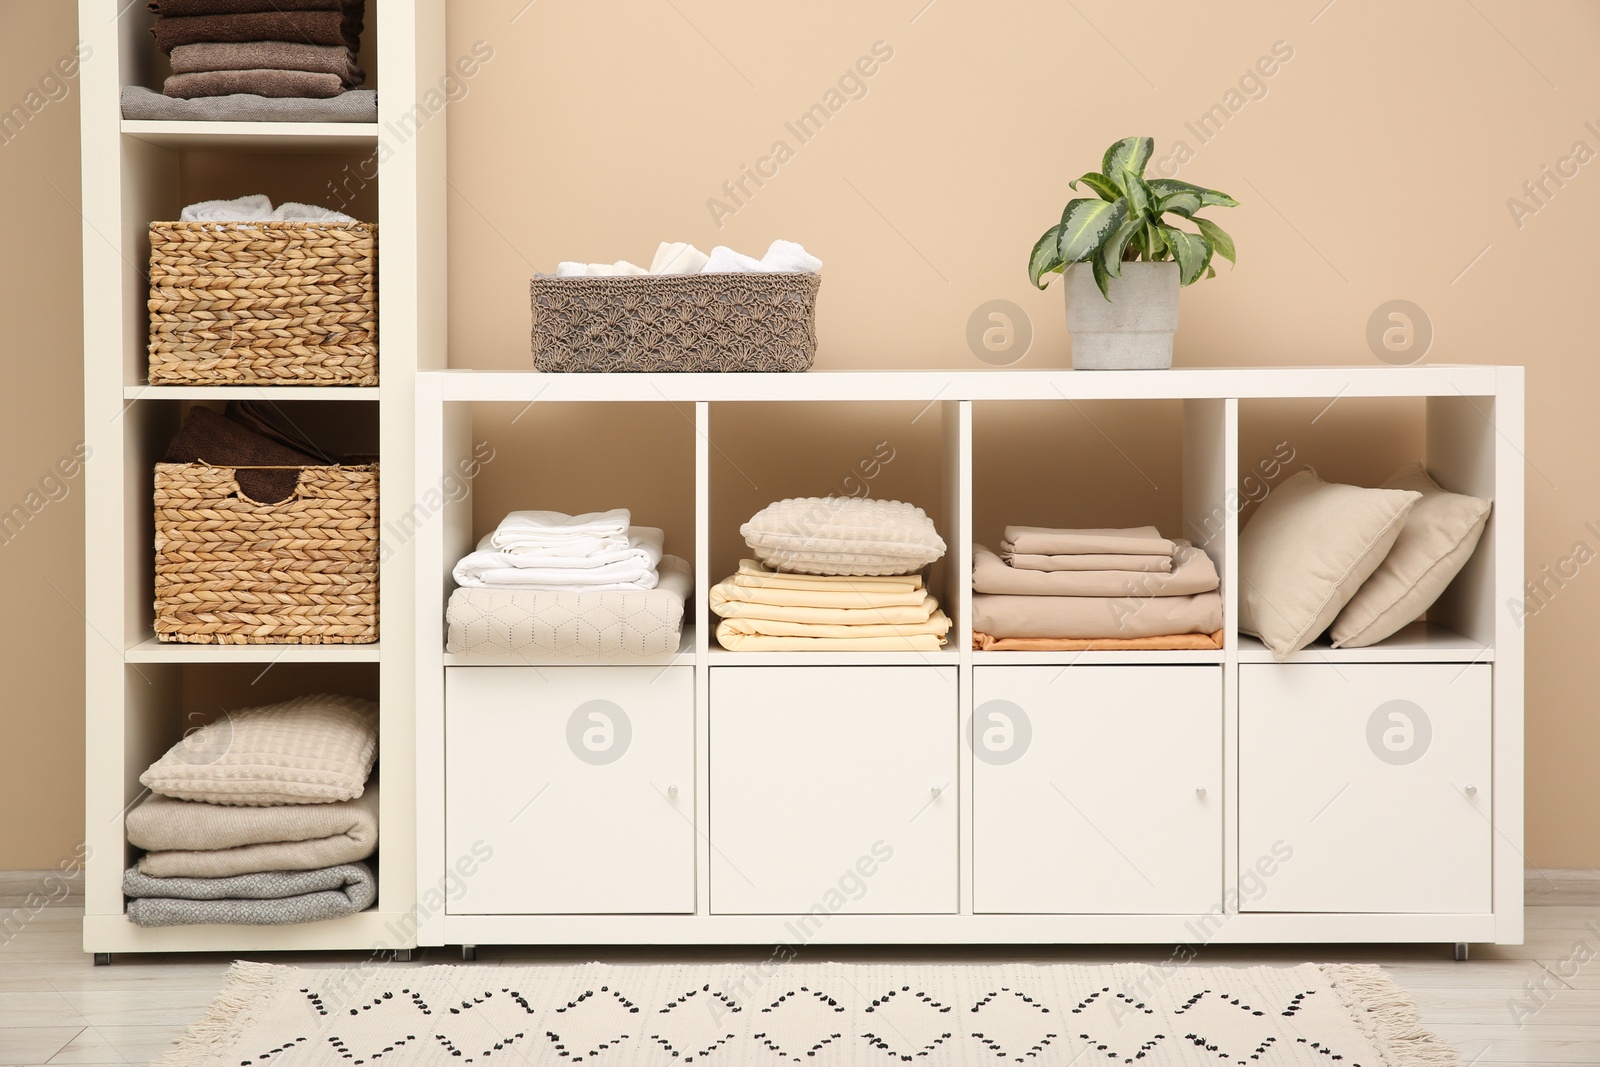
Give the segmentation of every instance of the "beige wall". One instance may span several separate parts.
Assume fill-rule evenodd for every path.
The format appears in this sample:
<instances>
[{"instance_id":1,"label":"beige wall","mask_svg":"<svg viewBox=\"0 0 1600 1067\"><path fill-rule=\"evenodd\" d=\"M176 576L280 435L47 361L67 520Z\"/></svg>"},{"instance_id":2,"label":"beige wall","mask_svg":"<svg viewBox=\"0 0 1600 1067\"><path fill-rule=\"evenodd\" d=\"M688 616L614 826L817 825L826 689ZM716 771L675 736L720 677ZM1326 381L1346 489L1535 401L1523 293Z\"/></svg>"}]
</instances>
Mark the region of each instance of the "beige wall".
<instances>
[{"instance_id":1,"label":"beige wall","mask_svg":"<svg viewBox=\"0 0 1600 1067\"><path fill-rule=\"evenodd\" d=\"M1529 365L1528 570L1558 562L1581 540L1600 550L1594 419L1593 240L1600 218L1600 165L1584 167L1518 227L1506 201L1581 141L1600 152L1600 74L1592 60L1600 10L1576 0L1538 5L1357 0L1137 6L907 0L870 4L823 0L799 8L708 0L564 3L486 0L450 5L449 55L488 41L496 53L450 110L451 364L512 369L528 366L526 275L566 259L647 259L663 238L758 252L777 236L799 240L825 260L819 368L984 368L965 341L969 315L1000 298L1026 309L1035 337L1019 367L1065 366L1069 358L1058 293L1030 291L1023 267L1028 249L1071 194L1064 186L1119 135L1152 134L1163 157L1182 139L1194 155L1177 176L1230 191L1243 206L1215 214L1238 240L1242 265L1184 292L1179 364L1376 364L1364 336L1369 315L1391 298L1417 302L1436 331L1427 362L1509 362ZM3 801L38 818L6 820L0 867L50 864L76 842L80 815L80 622L43 575L77 603L78 514L69 497L0 551L8 591L29 607L1 627L14 711L0 762ZM1177 523L1180 436L1172 404L1066 405L1057 401L979 411L979 537L1008 521ZM26 367L36 388L7 394L5 502L18 497L77 435L76 214L42 179L76 196L75 115L55 105L0 155L6 202L29 206L11 220L4 267L14 367ZM479 488L480 526L516 501L574 508L629 502L683 546L691 524L685 468L693 437L682 414L666 407L640 412L604 410L518 421L487 407L477 429L500 450ZM737 523L777 496L828 492L882 440L897 450L873 491L938 506L938 422L895 404L825 412L787 407L728 411L713 428L717 567L738 556ZM1543 866L1600 866L1600 815L1591 797L1600 721L1592 712L1600 570L1585 568L1528 623L1528 860ZM1265 405L1247 411L1242 457L1247 463L1287 440L1327 477L1376 482L1421 448L1417 405L1340 403L1314 422L1320 405ZM70 46L73 26L57 6L6 0L0 102L19 97L38 58ZM880 41L894 53L807 144L786 129ZM1187 128L1279 42L1293 51L1203 145ZM706 202L782 140L793 156L719 226Z\"/></svg>"}]
</instances>

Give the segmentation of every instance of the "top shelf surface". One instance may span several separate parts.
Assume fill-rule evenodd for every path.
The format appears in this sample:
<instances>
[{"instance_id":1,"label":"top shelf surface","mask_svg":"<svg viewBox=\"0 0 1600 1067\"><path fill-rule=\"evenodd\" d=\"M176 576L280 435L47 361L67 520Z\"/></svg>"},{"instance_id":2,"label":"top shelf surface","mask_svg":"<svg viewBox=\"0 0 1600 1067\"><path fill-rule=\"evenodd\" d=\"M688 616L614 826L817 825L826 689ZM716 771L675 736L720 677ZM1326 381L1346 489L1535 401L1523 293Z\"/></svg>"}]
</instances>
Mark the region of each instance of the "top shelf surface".
<instances>
[{"instance_id":1,"label":"top shelf surface","mask_svg":"<svg viewBox=\"0 0 1600 1067\"><path fill-rule=\"evenodd\" d=\"M1295 367L1185 368L1160 371L813 371L802 373L625 374L450 370L419 374L419 390L433 390L444 401L839 401L860 400L897 401L978 400L1222 399L1228 398L1493 396L1522 379L1522 368L1481 365L1434 365L1407 367Z\"/></svg>"},{"instance_id":2,"label":"top shelf surface","mask_svg":"<svg viewBox=\"0 0 1600 1067\"><path fill-rule=\"evenodd\" d=\"M172 149L221 149L236 152L284 153L332 153L376 146L378 128L376 123L219 122L203 121L162 121L122 120L121 131L125 135Z\"/></svg>"}]
</instances>

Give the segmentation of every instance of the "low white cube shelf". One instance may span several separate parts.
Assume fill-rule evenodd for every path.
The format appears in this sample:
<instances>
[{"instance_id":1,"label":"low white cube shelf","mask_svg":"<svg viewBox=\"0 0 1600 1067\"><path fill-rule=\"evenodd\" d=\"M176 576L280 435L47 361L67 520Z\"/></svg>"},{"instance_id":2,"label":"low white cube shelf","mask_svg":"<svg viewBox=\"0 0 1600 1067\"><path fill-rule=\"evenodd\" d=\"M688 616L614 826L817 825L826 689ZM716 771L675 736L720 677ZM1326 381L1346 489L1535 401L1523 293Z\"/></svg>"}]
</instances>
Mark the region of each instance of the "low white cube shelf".
<instances>
[{"instance_id":1,"label":"low white cube shelf","mask_svg":"<svg viewBox=\"0 0 1600 1067\"><path fill-rule=\"evenodd\" d=\"M417 532L418 892L450 883L462 856L492 851L446 907L422 921L421 945L560 944L1503 942L1522 941L1522 640L1505 602L1521 594L1523 541L1523 370L1507 366L1181 369L1165 372L816 372L798 375L562 375L444 370L417 377L417 499L470 456L474 406L517 403L527 419L568 402L674 402L695 419L694 599L682 649L660 662L513 665L446 655L441 624L452 565L474 538L471 497L450 501ZM927 653L731 653L717 646L705 596L712 583L712 434L720 404L914 401L938 411L943 445L943 511L933 516L951 549L934 581L955 624L946 650ZM993 401L1181 400L1184 534L1211 555L1223 579L1224 643L1217 651L979 652L971 649L974 411ZM1367 650L1312 646L1281 663L1237 626L1241 407L1257 400L1319 400L1415 397L1429 469L1446 488L1494 499L1494 515L1474 558L1424 621ZM612 763L579 754L572 725L583 707L624 709L631 730L628 752Z\"/></svg>"}]
</instances>

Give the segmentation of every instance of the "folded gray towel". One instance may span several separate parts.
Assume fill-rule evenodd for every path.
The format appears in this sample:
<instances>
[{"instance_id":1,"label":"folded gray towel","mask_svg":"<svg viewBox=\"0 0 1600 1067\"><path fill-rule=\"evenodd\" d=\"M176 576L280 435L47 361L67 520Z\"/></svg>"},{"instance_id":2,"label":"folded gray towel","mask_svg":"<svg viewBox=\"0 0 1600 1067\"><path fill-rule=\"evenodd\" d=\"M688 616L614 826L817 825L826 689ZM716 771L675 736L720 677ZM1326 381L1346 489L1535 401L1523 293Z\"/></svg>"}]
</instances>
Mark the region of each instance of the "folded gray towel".
<instances>
[{"instance_id":1,"label":"folded gray towel","mask_svg":"<svg viewBox=\"0 0 1600 1067\"><path fill-rule=\"evenodd\" d=\"M122 117L127 120L171 121L316 122L377 123L377 90L365 89L351 90L327 99L295 98L272 98L243 94L187 100L169 97L140 86L125 86L121 94Z\"/></svg>"},{"instance_id":2,"label":"folded gray towel","mask_svg":"<svg viewBox=\"0 0 1600 1067\"><path fill-rule=\"evenodd\" d=\"M134 867L125 871L123 891L130 899L125 914L136 925L149 927L196 924L259 925L285 925L333 919L360 912L371 905L376 897L375 877L367 865L356 863L308 871L270 872L221 878L157 878L142 874Z\"/></svg>"}]
</instances>

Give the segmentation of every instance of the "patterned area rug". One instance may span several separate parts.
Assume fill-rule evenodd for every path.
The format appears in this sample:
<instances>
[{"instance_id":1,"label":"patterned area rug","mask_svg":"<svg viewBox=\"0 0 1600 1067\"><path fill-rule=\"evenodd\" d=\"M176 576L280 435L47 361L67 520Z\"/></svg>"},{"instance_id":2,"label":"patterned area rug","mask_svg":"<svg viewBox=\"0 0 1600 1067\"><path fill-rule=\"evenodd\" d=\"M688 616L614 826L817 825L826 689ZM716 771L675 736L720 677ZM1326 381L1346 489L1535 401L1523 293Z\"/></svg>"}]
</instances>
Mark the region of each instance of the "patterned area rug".
<instances>
[{"instance_id":1,"label":"patterned area rug","mask_svg":"<svg viewBox=\"0 0 1600 1067\"><path fill-rule=\"evenodd\" d=\"M1460 1067L1457 1053L1420 1028L1413 1002L1379 967L1337 965L1234 968L1171 966L809 964L384 968L315 970L240 962L214 1005L158 1067L450 1064L734 1065L853 1065L1090 1064L1390 1067Z\"/></svg>"}]
</instances>

